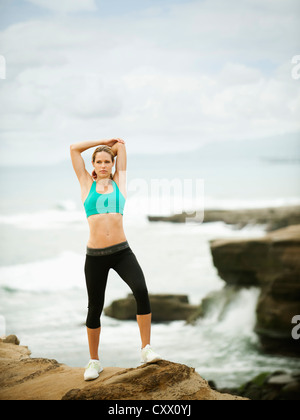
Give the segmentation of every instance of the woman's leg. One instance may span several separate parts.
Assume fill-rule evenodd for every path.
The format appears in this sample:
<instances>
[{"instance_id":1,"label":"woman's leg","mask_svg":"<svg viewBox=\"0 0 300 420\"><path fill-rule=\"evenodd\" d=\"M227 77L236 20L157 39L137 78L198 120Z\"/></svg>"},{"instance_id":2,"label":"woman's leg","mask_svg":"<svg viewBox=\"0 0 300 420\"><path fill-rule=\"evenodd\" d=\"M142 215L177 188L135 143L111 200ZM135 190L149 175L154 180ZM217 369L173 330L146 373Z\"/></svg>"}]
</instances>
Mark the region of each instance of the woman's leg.
<instances>
[{"instance_id":1,"label":"woman's leg","mask_svg":"<svg viewBox=\"0 0 300 420\"><path fill-rule=\"evenodd\" d=\"M127 249L121 254L119 254L120 257L112 268L119 274L121 278L125 281L132 291L137 304L137 320L139 327L141 337L142 347L143 348L148 344L150 344L151 336L151 309L149 297L144 275L135 255L131 249Z\"/></svg>"},{"instance_id":2,"label":"woman's leg","mask_svg":"<svg viewBox=\"0 0 300 420\"><path fill-rule=\"evenodd\" d=\"M146 346L151 344L151 326L152 314L150 313L151 314L141 315L137 315L137 320L139 327L141 338L142 348L146 347Z\"/></svg>"},{"instance_id":3,"label":"woman's leg","mask_svg":"<svg viewBox=\"0 0 300 420\"><path fill-rule=\"evenodd\" d=\"M99 360L99 355L98 353L99 349L100 335L101 331L101 327L100 327L96 329L91 329L87 328L88 341L89 345L90 357L91 360Z\"/></svg>"},{"instance_id":4,"label":"woman's leg","mask_svg":"<svg viewBox=\"0 0 300 420\"><path fill-rule=\"evenodd\" d=\"M85 273L88 296L88 311L86 323L90 354L90 358L94 360L99 360L98 350L99 346L101 327L101 322L100 318L103 310L106 286L109 270L109 265L105 256L94 256L86 255L86 260L84 269Z\"/></svg>"}]
</instances>

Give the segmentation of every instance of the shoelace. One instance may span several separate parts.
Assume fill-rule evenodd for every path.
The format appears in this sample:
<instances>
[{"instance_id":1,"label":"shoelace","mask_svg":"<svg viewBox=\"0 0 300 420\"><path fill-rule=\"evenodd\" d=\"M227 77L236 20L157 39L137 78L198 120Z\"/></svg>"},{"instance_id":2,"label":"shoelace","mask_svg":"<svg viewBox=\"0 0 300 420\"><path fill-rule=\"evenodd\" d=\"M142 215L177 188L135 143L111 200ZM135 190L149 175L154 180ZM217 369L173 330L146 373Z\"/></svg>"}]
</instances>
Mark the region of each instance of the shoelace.
<instances>
[{"instance_id":1,"label":"shoelace","mask_svg":"<svg viewBox=\"0 0 300 420\"><path fill-rule=\"evenodd\" d=\"M151 348L147 348L146 353L146 357L148 357L150 355L154 355L158 357L161 357Z\"/></svg>"},{"instance_id":2,"label":"shoelace","mask_svg":"<svg viewBox=\"0 0 300 420\"><path fill-rule=\"evenodd\" d=\"M86 369L95 368L93 369L97 370L99 366L97 362L89 362L87 366L86 365Z\"/></svg>"}]
</instances>

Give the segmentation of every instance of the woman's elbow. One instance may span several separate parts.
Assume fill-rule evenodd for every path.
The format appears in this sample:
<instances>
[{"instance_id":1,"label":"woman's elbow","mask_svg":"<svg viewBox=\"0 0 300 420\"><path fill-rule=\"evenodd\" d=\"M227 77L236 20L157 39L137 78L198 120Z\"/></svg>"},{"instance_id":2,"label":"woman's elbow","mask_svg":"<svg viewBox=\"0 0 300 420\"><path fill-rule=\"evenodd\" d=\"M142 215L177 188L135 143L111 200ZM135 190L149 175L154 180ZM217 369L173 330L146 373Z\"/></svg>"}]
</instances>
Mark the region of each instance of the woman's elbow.
<instances>
[{"instance_id":1,"label":"woman's elbow","mask_svg":"<svg viewBox=\"0 0 300 420\"><path fill-rule=\"evenodd\" d=\"M79 150L78 145L79 144L74 143L70 145L70 151Z\"/></svg>"}]
</instances>

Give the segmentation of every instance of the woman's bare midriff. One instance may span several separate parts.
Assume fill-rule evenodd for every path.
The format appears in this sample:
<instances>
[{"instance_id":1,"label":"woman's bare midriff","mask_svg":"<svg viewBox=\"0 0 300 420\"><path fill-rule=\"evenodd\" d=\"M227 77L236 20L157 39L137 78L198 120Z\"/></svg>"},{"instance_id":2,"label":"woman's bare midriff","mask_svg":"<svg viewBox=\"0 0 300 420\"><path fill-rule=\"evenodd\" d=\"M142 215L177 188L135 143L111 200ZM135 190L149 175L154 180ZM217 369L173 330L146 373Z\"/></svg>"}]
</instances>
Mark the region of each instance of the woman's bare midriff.
<instances>
[{"instance_id":1,"label":"woman's bare midriff","mask_svg":"<svg viewBox=\"0 0 300 420\"><path fill-rule=\"evenodd\" d=\"M87 220L88 220L90 231L90 236L88 241L87 246L91 248L103 248L111 246L127 241L124 231L123 226L123 218L122 214L116 213L109 213L105 214L97 214L89 216Z\"/></svg>"}]
</instances>

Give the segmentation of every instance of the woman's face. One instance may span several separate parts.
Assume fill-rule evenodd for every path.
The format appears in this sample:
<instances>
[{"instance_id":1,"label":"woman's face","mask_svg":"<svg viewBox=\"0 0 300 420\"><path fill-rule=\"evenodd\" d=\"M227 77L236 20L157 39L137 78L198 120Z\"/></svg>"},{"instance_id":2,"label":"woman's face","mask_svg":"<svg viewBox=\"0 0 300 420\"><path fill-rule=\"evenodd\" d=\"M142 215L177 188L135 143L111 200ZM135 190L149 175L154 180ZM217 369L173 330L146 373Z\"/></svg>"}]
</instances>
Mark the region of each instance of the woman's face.
<instances>
[{"instance_id":1,"label":"woman's face","mask_svg":"<svg viewBox=\"0 0 300 420\"><path fill-rule=\"evenodd\" d=\"M93 162L93 165L98 179L105 178L110 178L110 174L112 173L112 169L114 165L114 162L112 162L112 159L109 153L102 151L104 152L99 152L97 153L95 158L95 162Z\"/></svg>"}]
</instances>

